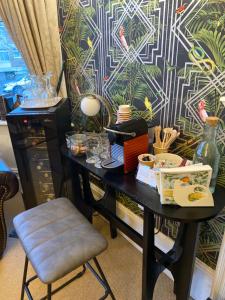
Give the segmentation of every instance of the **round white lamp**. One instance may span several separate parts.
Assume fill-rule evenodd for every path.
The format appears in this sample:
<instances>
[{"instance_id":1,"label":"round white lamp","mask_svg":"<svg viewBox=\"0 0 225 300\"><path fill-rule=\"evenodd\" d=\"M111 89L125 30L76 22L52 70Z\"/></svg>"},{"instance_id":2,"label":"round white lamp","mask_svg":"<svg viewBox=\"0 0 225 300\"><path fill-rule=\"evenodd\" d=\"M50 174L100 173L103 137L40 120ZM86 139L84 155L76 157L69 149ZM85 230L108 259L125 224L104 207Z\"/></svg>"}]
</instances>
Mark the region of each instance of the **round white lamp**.
<instances>
[{"instance_id":1,"label":"round white lamp","mask_svg":"<svg viewBox=\"0 0 225 300\"><path fill-rule=\"evenodd\" d=\"M80 106L83 113L88 116L95 116L100 110L100 103L98 99L91 95L85 96L87 97L82 98Z\"/></svg>"},{"instance_id":2,"label":"round white lamp","mask_svg":"<svg viewBox=\"0 0 225 300\"><path fill-rule=\"evenodd\" d=\"M101 105L100 104L102 103L106 109L108 114L108 122L107 127L110 126L111 122L111 118L112 114L111 109L109 104L102 96L94 94L82 94L80 95L81 99L80 103L81 111L87 116L94 116L98 114L100 110Z\"/></svg>"}]
</instances>

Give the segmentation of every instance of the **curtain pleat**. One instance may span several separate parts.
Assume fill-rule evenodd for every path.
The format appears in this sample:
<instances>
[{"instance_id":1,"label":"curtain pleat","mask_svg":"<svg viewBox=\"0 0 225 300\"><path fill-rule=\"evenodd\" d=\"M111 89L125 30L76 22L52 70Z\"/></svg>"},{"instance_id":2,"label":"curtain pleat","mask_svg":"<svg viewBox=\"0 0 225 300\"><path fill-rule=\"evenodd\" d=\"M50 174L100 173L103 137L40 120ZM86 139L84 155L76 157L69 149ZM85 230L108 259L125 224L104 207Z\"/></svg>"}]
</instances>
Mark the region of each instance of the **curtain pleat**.
<instances>
[{"instance_id":1,"label":"curtain pleat","mask_svg":"<svg viewBox=\"0 0 225 300\"><path fill-rule=\"evenodd\" d=\"M60 40L58 28L58 24L57 5L56 0L0 0L0 16L4 22L8 30L18 49L21 53L28 68L31 74L41 75L49 71L53 73L52 84L56 85L61 69L62 61ZM64 81L61 90L63 96L67 96Z\"/></svg>"}]
</instances>

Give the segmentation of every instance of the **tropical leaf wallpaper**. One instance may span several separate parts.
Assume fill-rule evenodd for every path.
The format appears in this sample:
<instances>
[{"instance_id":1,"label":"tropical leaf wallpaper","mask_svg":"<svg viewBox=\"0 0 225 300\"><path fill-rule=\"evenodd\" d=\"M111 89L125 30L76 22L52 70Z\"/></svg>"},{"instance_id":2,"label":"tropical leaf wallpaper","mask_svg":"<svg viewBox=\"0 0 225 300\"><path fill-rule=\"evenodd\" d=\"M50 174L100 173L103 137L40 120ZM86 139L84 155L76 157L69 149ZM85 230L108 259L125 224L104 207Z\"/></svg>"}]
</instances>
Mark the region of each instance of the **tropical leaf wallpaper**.
<instances>
[{"instance_id":1,"label":"tropical leaf wallpaper","mask_svg":"<svg viewBox=\"0 0 225 300\"><path fill-rule=\"evenodd\" d=\"M225 186L225 156L224 152L225 140L225 109L219 101L220 96L224 94L225 86L225 0L196 0L190 1L166 0L58 0L59 26L64 59L66 63L66 78L69 95L72 100L72 114L75 126L98 128L104 120L104 116L85 121L79 110L79 92L93 92L103 95L111 105L114 114L120 104L129 103L132 107L133 117L143 117L151 124L160 123L162 127L175 126L183 133L172 151L187 157L192 158L193 152L200 138L204 124L203 119L205 111L210 115L218 115L221 121L217 136L217 141L221 154L220 172L218 178L218 184ZM225 226L225 210L215 219L202 225L199 248L198 257L211 267L215 267ZM177 229L177 224L170 221L165 221L162 228L163 232L171 237L175 237ZM141 216L141 211L131 200L122 195L118 195L119 201Z\"/></svg>"}]
</instances>

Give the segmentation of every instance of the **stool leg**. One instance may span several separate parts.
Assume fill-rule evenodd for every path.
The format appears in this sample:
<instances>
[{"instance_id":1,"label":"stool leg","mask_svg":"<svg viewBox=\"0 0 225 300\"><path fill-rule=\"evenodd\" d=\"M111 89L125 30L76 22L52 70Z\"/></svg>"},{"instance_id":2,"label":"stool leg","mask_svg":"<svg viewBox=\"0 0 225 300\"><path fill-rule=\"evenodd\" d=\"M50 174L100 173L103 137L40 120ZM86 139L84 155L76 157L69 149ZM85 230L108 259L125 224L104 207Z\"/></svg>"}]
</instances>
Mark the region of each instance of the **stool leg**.
<instances>
[{"instance_id":1,"label":"stool leg","mask_svg":"<svg viewBox=\"0 0 225 300\"><path fill-rule=\"evenodd\" d=\"M26 281L27 274L28 264L28 259L26 255L24 267L23 279L22 283L21 298L19 299L23 300L24 298L25 285Z\"/></svg>"},{"instance_id":2,"label":"stool leg","mask_svg":"<svg viewBox=\"0 0 225 300\"><path fill-rule=\"evenodd\" d=\"M98 261L96 257L94 258L93 259L95 264L99 272L107 287L110 295L113 300L117 300L116 299L112 291L106 278L102 270Z\"/></svg>"},{"instance_id":3,"label":"stool leg","mask_svg":"<svg viewBox=\"0 0 225 300\"><path fill-rule=\"evenodd\" d=\"M52 287L51 284L48 284L47 289L47 300L51 300L51 291Z\"/></svg>"}]
</instances>

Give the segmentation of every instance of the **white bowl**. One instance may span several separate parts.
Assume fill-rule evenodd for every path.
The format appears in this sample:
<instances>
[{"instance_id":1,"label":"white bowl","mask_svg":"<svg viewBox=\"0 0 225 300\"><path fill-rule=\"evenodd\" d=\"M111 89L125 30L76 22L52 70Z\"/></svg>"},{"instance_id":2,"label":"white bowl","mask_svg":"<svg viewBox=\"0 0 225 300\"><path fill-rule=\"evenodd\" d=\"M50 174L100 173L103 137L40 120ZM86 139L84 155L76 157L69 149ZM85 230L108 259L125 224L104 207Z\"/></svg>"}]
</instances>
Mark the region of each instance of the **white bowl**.
<instances>
[{"instance_id":1,"label":"white bowl","mask_svg":"<svg viewBox=\"0 0 225 300\"><path fill-rule=\"evenodd\" d=\"M155 155L156 160L155 161L155 165L156 169L158 167L156 166L158 161L165 161L169 162L173 164L174 165L169 167L179 167L182 161L183 161L182 157L181 157L178 155L170 153L160 153ZM156 179L156 184L158 188L159 193L161 192L160 189L160 167L158 171L157 170L155 171ZM166 166L165 167L166 169Z\"/></svg>"},{"instance_id":2,"label":"white bowl","mask_svg":"<svg viewBox=\"0 0 225 300\"><path fill-rule=\"evenodd\" d=\"M173 164L173 167L179 167L183 159L178 155L170 153L159 153L161 154L157 154L155 155L156 161L157 164L157 161L162 161L160 160L167 162L169 162Z\"/></svg>"}]
</instances>

